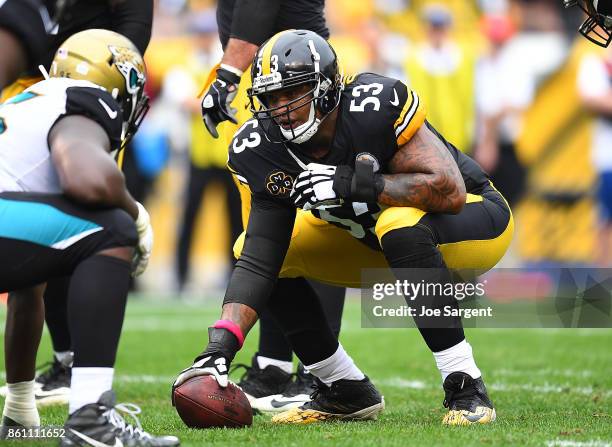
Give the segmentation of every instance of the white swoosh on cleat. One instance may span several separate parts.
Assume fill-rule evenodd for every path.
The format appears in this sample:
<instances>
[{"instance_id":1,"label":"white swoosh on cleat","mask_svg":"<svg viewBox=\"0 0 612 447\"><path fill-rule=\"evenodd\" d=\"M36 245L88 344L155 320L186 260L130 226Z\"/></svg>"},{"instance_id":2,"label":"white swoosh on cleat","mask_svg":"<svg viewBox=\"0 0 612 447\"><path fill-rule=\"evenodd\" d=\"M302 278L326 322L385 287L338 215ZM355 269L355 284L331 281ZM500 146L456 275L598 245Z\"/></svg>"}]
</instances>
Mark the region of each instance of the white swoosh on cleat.
<instances>
[{"instance_id":1,"label":"white swoosh on cleat","mask_svg":"<svg viewBox=\"0 0 612 447\"><path fill-rule=\"evenodd\" d=\"M115 442L113 445L107 444L101 442L91 438L86 435L79 432L73 429L70 429L71 432L86 442L90 445L94 447L123 447L123 443L119 438L115 437Z\"/></svg>"}]
</instances>

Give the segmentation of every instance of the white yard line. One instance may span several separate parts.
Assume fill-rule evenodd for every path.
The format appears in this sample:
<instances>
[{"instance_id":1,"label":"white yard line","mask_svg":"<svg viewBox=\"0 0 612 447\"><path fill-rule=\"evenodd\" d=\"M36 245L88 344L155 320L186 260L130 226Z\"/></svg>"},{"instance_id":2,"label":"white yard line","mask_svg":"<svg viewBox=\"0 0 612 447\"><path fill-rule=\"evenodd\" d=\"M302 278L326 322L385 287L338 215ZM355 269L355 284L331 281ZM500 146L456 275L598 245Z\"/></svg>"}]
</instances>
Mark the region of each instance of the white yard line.
<instances>
[{"instance_id":1,"label":"white yard line","mask_svg":"<svg viewBox=\"0 0 612 447\"><path fill-rule=\"evenodd\" d=\"M588 395L596 393L608 397L612 396L612 390L601 390L583 386L579 387L567 384L551 384L547 383L540 385L527 383L519 384L511 384L496 382L487 385L488 388L494 391L508 392L515 391L526 391L538 394L554 394L567 392ZM375 384L380 386L393 388L421 390L426 389L440 389L442 384L417 380L410 380L400 377L391 377L386 379L374 380ZM115 374L115 381L122 383L139 383L162 384L170 384L175 378L175 376L154 375L144 374ZM5 373L0 371L0 379L5 379Z\"/></svg>"},{"instance_id":2,"label":"white yard line","mask_svg":"<svg viewBox=\"0 0 612 447\"><path fill-rule=\"evenodd\" d=\"M595 440L581 441L565 440L561 440L557 439L557 440L546 441L546 446L549 447L612 447L612 443L607 441Z\"/></svg>"},{"instance_id":3,"label":"white yard line","mask_svg":"<svg viewBox=\"0 0 612 447\"><path fill-rule=\"evenodd\" d=\"M496 391L506 392L511 391L526 391L539 394L576 393L585 395L600 394L606 397L612 396L612 390L607 389L603 390L595 389L591 387L577 386L566 384L553 384L547 383L539 385L527 383L519 384L511 384L496 382L487 385L487 388ZM442 386L438 384L416 380L409 380L399 377L392 377L386 379L374 380L375 383L381 386L385 386L403 389L436 389Z\"/></svg>"},{"instance_id":4,"label":"white yard line","mask_svg":"<svg viewBox=\"0 0 612 447\"><path fill-rule=\"evenodd\" d=\"M528 375L533 376L558 376L575 378L576 377L584 378L596 375L596 372L586 369L581 370L579 369L559 369L549 368L528 370L522 369L506 369L503 368L492 370L489 373L496 376L511 377L524 377Z\"/></svg>"}]
</instances>

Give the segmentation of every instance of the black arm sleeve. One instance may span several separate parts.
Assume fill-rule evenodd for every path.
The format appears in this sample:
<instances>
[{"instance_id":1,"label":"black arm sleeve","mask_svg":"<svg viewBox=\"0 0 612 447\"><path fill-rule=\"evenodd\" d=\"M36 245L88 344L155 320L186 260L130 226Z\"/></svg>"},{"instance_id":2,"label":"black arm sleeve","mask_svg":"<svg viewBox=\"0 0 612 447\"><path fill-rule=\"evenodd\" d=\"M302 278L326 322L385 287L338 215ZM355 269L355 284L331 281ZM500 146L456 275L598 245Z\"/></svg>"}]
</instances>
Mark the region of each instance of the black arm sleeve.
<instances>
[{"instance_id":1,"label":"black arm sleeve","mask_svg":"<svg viewBox=\"0 0 612 447\"><path fill-rule=\"evenodd\" d=\"M5 2L0 2L0 28L8 30L18 38L27 52L29 68L37 70L37 64L44 53L46 49L48 37L45 29L45 25L40 10L41 6L39 0L9 0Z\"/></svg>"},{"instance_id":2,"label":"black arm sleeve","mask_svg":"<svg viewBox=\"0 0 612 447\"><path fill-rule=\"evenodd\" d=\"M147 49L151 36L153 13L153 0L111 0L113 18L113 31L123 35L132 41L143 55Z\"/></svg>"},{"instance_id":3,"label":"black arm sleeve","mask_svg":"<svg viewBox=\"0 0 612 447\"><path fill-rule=\"evenodd\" d=\"M259 46L267 39L274 34L275 24L281 4L282 0L237 0L234 7L230 36L242 40L252 43Z\"/></svg>"},{"instance_id":4,"label":"black arm sleeve","mask_svg":"<svg viewBox=\"0 0 612 447\"><path fill-rule=\"evenodd\" d=\"M285 257L291 238L296 212L295 208L291 208L277 202L260 198L253 194L251 210L244 244L241 255L236 264L225 295L224 303L238 303L247 305L259 313L266 304L274 287Z\"/></svg>"}]
</instances>

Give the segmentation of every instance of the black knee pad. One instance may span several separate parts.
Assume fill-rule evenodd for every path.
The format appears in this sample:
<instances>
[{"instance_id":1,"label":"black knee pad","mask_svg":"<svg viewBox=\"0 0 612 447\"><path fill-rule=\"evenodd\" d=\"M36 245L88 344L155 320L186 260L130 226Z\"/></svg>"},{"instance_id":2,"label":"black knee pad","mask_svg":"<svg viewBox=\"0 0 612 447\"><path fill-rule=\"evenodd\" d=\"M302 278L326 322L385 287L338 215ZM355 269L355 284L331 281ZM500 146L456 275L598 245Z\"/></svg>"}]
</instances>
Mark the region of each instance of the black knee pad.
<instances>
[{"instance_id":1,"label":"black knee pad","mask_svg":"<svg viewBox=\"0 0 612 447\"><path fill-rule=\"evenodd\" d=\"M133 247L137 245L138 241L138 235L134 219L125 211L121 209L116 208L114 209L106 210L101 212L100 219L95 219L104 226L104 234L111 240L106 242L116 246L129 246Z\"/></svg>"},{"instance_id":2,"label":"black knee pad","mask_svg":"<svg viewBox=\"0 0 612 447\"><path fill-rule=\"evenodd\" d=\"M411 227L405 227L389 231L381 238L381 244L386 258L396 277L400 280L406 280L410 282L442 283L449 282L451 278L440 252L429 229L421 224ZM460 318L453 316L444 316L432 318L415 316L414 320L428 346L434 353L453 346L465 338ZM453 297L435 294L430 296L418 297L414 300L407 301L410 306L425 306L431 308L441 308L445 306L458 307L457 302Z\"/></svg>"},{"instance_id":3,"label":"black knee pad","mask_svg":"<svg viewBox=\"0 0 612 447\"><path fill-rule=\"evenodd\" d=\"M387 232L381 239L381 247L389 265L393 268L416 268L421 267L444 268L445 264L433 238L433 235L427 227L417 224L416 226L408 227L404 227Z\"/></svg>"}]
</instances>

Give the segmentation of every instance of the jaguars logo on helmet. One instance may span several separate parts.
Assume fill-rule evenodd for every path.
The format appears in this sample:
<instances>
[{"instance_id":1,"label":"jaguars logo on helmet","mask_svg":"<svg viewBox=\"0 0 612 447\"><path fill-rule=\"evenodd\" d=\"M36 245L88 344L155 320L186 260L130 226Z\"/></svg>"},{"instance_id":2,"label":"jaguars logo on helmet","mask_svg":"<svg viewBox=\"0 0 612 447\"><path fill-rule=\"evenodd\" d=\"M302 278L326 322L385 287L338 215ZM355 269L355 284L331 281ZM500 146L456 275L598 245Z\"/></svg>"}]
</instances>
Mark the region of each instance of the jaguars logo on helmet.
<instances>
[{"instance_id":1,"label":"jaguars logo on helmet","mask_svg":"<svg viewBox=\"0 0 612 447\"><path fill-rule=\"evenodd\" d=\"M124 147L137 130L148 109L148 98L144 91L144 86L146 81L144 60L135 46L129 39L112 31L100 29L92 29L77 33L67 39L57 51L52 63L50 73L50 77L65 77L76 79L88 80L105 89L118 101L122 108L123 118L123 123L122 147Z\"/></svg>"},{"instance_id":2,"label":"jaguars logo on helmet","mask_svg":"<svg viewBox=\"0 0 612 447\"><path fill-rule=\"evenodd\" d=\"M316 133L321 122L338 106L343 85L341 81L342 77L335 52L328 42L314 32L303 30L288 30L276 34L261 46L254 59L251 70L252 86L247 92L251 103L251 111L264 130L271 142L291 142L299 144L308 140ZM303 86L310 85L309 90L299 97L294 99L287 104L277 107L269 107L266 94L275 91ZM305 123L297 125L290 118L290 112L306 106L310 107L308 119ZM289 129L284 128L279 122L281 118L289 124Z\"/></svg>"},{"instance_id":3,"label":"jaguars logo on helmet","mask_svg":"<svg viewBox=\"0 0 612 447\"><path fill-rule=\"evenodd\" d=\"M612 3L608 0L564 0L565 7L579 6L588 16L579 28L579 32L590 41L600 46L607 47L612 41Z\"/></svg>"}]
</instances>

